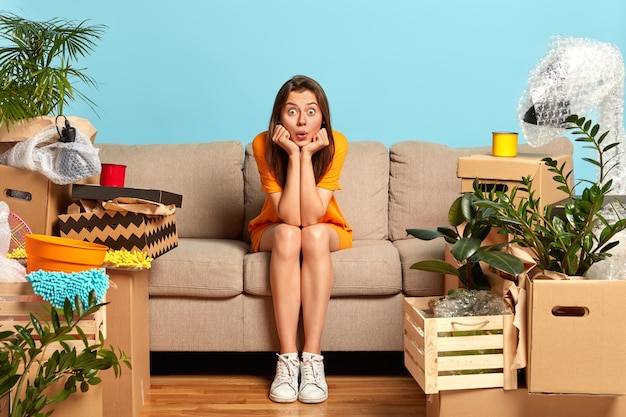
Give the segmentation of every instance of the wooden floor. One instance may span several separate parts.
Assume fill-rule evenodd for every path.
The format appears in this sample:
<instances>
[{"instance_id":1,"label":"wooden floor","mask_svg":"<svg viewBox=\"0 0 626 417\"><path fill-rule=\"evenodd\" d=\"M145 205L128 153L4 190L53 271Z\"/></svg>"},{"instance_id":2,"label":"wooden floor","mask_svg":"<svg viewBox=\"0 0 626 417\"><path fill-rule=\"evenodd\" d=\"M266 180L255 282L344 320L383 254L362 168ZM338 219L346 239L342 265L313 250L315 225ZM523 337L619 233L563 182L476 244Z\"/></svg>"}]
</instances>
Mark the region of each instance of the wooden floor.
<instances>
[{"instance_id":1,"label":"wooden floor","mask_svg":"<svg viewBox=\"0 0 626 417\"><path fill-rule=\"evenodd\" d=\"M167 357L151 357L153 363L151 385L141 417L226 416L298 416L421 417L425 416L426 398L419 386L398 362L398 357L395 351L391 357L381 361L379 356L364 356L360 359L348 360L343 353L337 356L327 355L326 364L327 380L329 387L329 399L324 403L313 405L299 403L277 404L269 400L268 391L273 375L272 369L275 365L275 358L264 354L252 357L258 366L252 366L239 356L213 357L207 361L203 355L184 359ZM155 361L160 361L160 365L154 365Z\"/></svg>"}]
</instances>

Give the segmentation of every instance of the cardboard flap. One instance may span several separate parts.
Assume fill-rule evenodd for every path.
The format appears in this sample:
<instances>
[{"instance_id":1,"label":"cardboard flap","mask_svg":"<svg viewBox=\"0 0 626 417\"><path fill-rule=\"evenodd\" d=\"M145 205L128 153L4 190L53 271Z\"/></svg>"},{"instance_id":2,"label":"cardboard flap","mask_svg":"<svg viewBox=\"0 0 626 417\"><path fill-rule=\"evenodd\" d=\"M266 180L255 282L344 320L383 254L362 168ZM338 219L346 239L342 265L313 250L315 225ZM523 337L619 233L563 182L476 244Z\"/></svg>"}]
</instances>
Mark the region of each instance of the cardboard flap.
<instances>
[{"instance_id":1,"label":"cardboard flap","mask_svg":"<svg viewBox=\"0 0 626 417\"><path fill-rule=\"evenodd\" d=\"M29 139L42 130L51 125L55 125L56 116L41 116L43 117L29 119L9 125L4 123L0 128L0 142L7 142L11 143L20 142ZM94 143L97 131L88 119L72 116L67 116L70 125L81 131ZM59 117L58 124L60 131L64 125L65 117Z\"/></svg>"}]
</instances>

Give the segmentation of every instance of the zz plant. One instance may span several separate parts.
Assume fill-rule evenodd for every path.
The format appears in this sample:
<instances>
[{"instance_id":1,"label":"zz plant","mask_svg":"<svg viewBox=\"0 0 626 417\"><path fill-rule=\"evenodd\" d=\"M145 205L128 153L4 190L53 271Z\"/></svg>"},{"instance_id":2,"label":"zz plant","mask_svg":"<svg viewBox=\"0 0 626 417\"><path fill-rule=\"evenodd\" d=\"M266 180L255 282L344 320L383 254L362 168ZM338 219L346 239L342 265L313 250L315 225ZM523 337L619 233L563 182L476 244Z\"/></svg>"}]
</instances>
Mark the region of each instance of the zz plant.
<instances>
[{"instance_id":1,"label":"zz plant","mask_svg":"<svg viewBox=\"0 0 626 417\"><path fill-rule=\"evenodd\" d=\"M573 171L564 164L558 166L557 161L546 157L544 161L559 187L567 196L561 210L549 205L540 210L539 205L540 198L534 193L532 177L524 177L520 186L514 187L509 196L503 192L497 192L487 195L475 188L475 196L480 199L476 204L484 209L492 210L492 224L511 236L513 242L529 250L541 270L558 272L573 276L584 276L592 265L611 256L610 251L620 242L614 239L617 233L626 228L626 219L621 218L617 207L624 207L617 199L610 196L613 184L608 175L618 164L611 152L620 144L616 142L605 144L608 132L600 133L600 126L583 117L572 115L566 119L566 129L570 130L576 141L587 144L583 147L593 149L597 154L597 160L588 158L584 159L599 169L599 181L581 180L577 186L585 185L579 194L569 185ZM616 221L609 221L604 213L605 208L616 217Z\"/></svg>"},{"instance_id":2,"label":"zz plant","mask_svg":"<svg viewBox=\"0 0 626 417\"><path fill-rule=\"evenodd\" d=\"M87 392L91 386L101 383L99 372L113 367L116 378L121 374L122 364L131 367L129 359L123 352L105 348L105 341L101 332L97 341L89 342L79 323L105 305L98 303L96 294L93 290L89 295L88 306L84 305L80 296L75 297L75 309L67 298L63 310L58 311L50 306L45 306L48 316L30 314L30 322L24 326L16 324L10 329L0 329L0 398L7 394L11 396L11 417L44 417L54 412L50 408L63 401L76 392ZM76 338L72 331L78 334L84 346L80 351L66 342ZM49 388L62 383L64 387L53 395L49 395Z\"/></svg>"}]
</instances>

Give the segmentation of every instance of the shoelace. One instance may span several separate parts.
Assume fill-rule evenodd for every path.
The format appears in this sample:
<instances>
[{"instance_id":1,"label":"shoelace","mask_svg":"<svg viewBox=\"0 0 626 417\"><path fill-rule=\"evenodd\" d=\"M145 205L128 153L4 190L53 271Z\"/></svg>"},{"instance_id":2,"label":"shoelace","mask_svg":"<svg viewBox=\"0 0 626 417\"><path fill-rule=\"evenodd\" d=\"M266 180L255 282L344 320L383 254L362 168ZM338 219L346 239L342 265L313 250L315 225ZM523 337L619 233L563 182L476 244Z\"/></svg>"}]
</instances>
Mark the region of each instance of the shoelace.
<instances>
[{"instance_id":1,"label":"shoelace","mask_svg":"<svg viewBox=\"0 0 626 417\"><path fill-rule=\"evenodd\" d=\"M296 364L290 362L290 360L286 357L278 354L278 362L277 371L275 379L275 383L278 384L287 383L291 384L297 368Z\"/></svg>"},{"instance_id":2,"label":"shoelace","mask_svg":"<svg viewBox=\"0 0 626 417\"><path fill-rule=\"evenodd\" d=\"M312 384L319 385L321 381L321 377L323 370L323 361L319 358L315 358L311 357L303 361L302 371L302 377L303 385Z\"/></svg>"}]
</instances>

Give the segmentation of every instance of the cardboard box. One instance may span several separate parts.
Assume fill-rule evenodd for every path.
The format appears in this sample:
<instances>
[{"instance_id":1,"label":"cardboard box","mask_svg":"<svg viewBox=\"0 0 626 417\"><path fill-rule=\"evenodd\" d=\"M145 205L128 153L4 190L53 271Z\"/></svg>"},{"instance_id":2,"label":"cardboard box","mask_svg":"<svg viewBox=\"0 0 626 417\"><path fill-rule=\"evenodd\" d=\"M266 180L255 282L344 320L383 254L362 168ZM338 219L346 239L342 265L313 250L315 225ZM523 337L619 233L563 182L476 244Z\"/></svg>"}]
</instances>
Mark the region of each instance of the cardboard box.
<instances>
[{"instance_id":1,"label":"cardboard box","mask_svg":"<svg viewBox=\"0 0 626 417\"><path fill-rule=\"evenodd\" d=\"M102 375L103 385L104 415L120 417L139 417L151 384L150 379L149 313L148 276L148 270L136 270L112 268L106 268L112 285L107 294L107 314L108 330L106 342L121 349L131 358L132 369L122 366L122 375L118 378L114 378L114 373L106 373Z\"/></svg>"},{"instance_id":2,"label":"cardboard box","mask_svg":"<svg viewBox=\"0 0 626 417\"><path fill-rule=\"evenodd\" d=\"M58 215L65 212L71 201L71 185L56 185L44 175L38 172L8 166L0 164L0 200L7 203L10 210L24 220L34 234L59 235L57 220Z\"/></svg>"},{"instance_id":3,"label":"cardboard box","mask_svg":"<svg viewBox=\"0 0 626 417\"><path fill-rule=\"evenodd\" d=\"M404 353L405 365L425 393L430 394L442 391L473 388L502 387L509 389L517 389L517 371L511 369L517 343L517 332L513 324L514 315L443 318L434 318L429 308L429 300L439 297L407 297L404 301ZM476 353L482 350L486 352Z\"/></svg>"},{"instance_id":4,"label":"cardboard box","mask_svg":"<svg viewBox=\"0 0 626 417\"><path fill-rule=\"evenodd\" d=\"M108 417L109 415L103 412L103 388L101 383L97 385L90 386L88 391L83 393L79 389L67 399L58 404L47 406L43 411L47 411L54 410L53 416L73 416L96 417ZM113 374L113 369L107 369L109 370L99 371L99 377L109 373ZM55 388L60 389L61 385Z\"/></svg>"},{"instance_id":5,"label":"cardboard box","mask_svg":"<svg viewBox=\"0 0 626 417\"><path fill-rule=\"evenodd\" d=\"M57 216L65 212L71 201L71 185L56 185L44 175L38 172L13 167L5 165L0 165L0 200L7 203L11 211L15 213L26 222L33 233L58 236ZM56 116L44 116L44 117L29 119L21 123L10 126L6 124L0 126L0 154L10 149L17 143L27 140L49 126L55 124ZM94 143L97 131L87 119L67 116L71 126L81 130ZM60 116L58 122L59 129L63 128L65 119ZM92 180L85 179L84 183Z\"/></svg>"},{"instance_id":6,"label":"cardboard box","mask_svg":"<svg viewBox=\"0 0 626 417\"><path fill-rule=\"evenodd\" d=\"M59 117L57 121L55 116L42 116L25 120L15 124L3 124L0 128L0 154L11 148L15 143L24 141L34 136L44 129L56 123L60 130L64 127L65 117ZM94 144L97 131L88 119L72 116L66 116L71 126L82 131Z\"/></svg>"},{"instance_id":7,"label":"cardboard box","mask_svg":"<svg viewBox=\"0 0 626 417\"><path fill-rule=\"evenodd\" d=\"M10 398L8 394L3 395L5 396L0 397L0 417L10 417L10 411L9 406Z\"/></svg>"},{"instance_id":8,"label":"cardboard box","mask_svg":"<svg viewBox=\"0 0 626 417\"><path fill-rule=\"evenodd\" d=\"M426 402L426 417L573 417L626 417L626 397L559 395L537 395L529 394L525 388L507 391L496 388L494 389L460 390L456 391L443 391L438 394L427 395Z\"/></svg>"},{"instance_id":9,"label":"cardboard box","mask_svg":"<svg viewBox=\"0 0 626 417\"><path fill-rule=\"evenodd\" d=\"M97 417L109 417L103 411L103 396L102 383L95 385L90 385L88 392L82 392L79 385L76 392L71 395L60 403L47 405L42 410L40 415L53 411L52 415L59 416L74 416ZM68 377L64 376L52 386L46 390L46 395L50 398L62 390ZM98 376L101 377L106 374L113 373L113 369L99 370ZM35 372L32 368L30 372L34 376Z\"/></svg>"},{"instance_id":10,"label":"cardboard box","mask_svg":"<svg viewBox=\"0 0 626 417\"><path fill-rule=\"evenodd\" d=\"M529 358L527 372L529 393L549 393L611 395L626 395L626 327L623 322L626 312L626 281L557 280L543 279L535 279L527 282L528 312L528 324L527 335Z\"/></svg>"},{"instance_id":11,"label":"cardboard box","mask_svg":"<svg viewBox=\"0 0 626 417\"><path fill-rule=\"evenodd\" d=\"M182 207L182 195L160 190L131 188L125 187L115 187L91 185L79 184L75 184L72 188L72 197L76 199L101 200L107 201L120 197L132 197L164 204L167 205L173 204L177 207Z\"/></svg>"},{"instance_id":12,"label":"cardboard box","mask_svg":"<svg viewBox=\"0 0 626 417\"><path fill-rule=\"evenodd\" d=\"M478 179L482 189L488 191L494 188L499 191L509 192L513 187L521 185L521 178L530 175L533 179L533 185L536 197L540 197L540 211L545 206L563 200L568 195L557 188L560 184L553 180L554 174L548 171L548 167L541 160L546 157L550 157L557 161L559 167L565 162L565 173L573 169L571 154L556 155L521 153L516 157L506 158L483 154L458 158L457 176L462 179L462 192L472 192L474 179ZM518 197L527 197L526 193L518 192Z\"/></svg>"},{"instance_id":13,"label":"cardboard box","mask_svg":"<svg viewBox=\"0 0 626 417\"><path fill-rule=\"evenodd\" d=\"M142 214L130 212L110 211L95 211L75 214L67 214L58 216L60 235L64 237L102 244L114 250L126 249L130 251L135 250L145 252L150 257L155 258L178 246L178 238L175 214L164 216L149 216Z\"/></svg>"}]
</instances>

